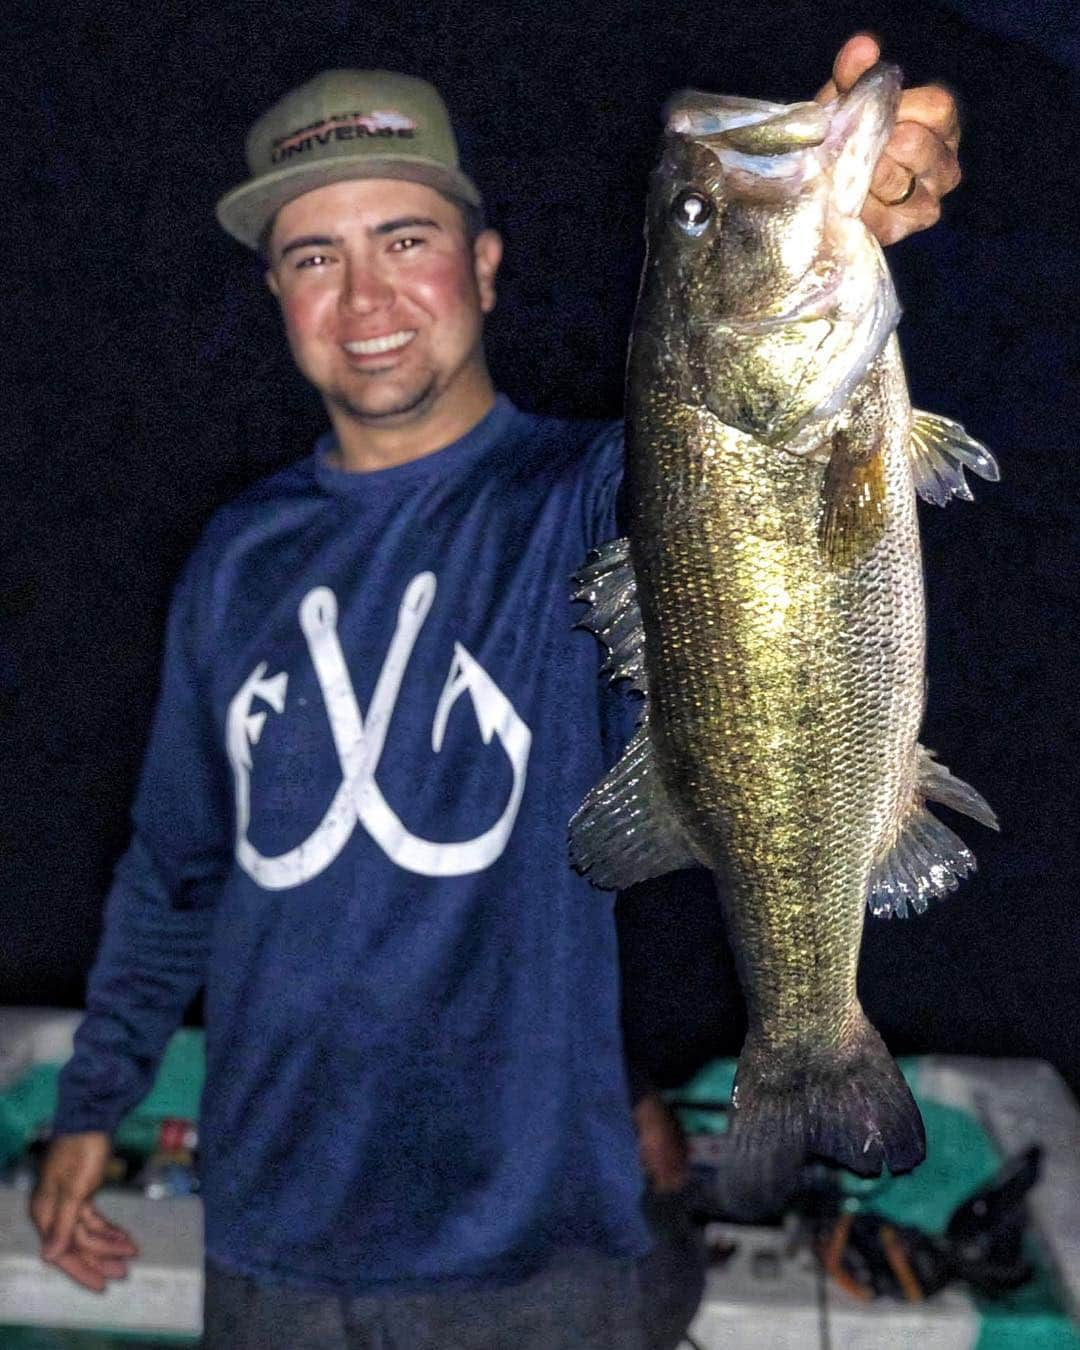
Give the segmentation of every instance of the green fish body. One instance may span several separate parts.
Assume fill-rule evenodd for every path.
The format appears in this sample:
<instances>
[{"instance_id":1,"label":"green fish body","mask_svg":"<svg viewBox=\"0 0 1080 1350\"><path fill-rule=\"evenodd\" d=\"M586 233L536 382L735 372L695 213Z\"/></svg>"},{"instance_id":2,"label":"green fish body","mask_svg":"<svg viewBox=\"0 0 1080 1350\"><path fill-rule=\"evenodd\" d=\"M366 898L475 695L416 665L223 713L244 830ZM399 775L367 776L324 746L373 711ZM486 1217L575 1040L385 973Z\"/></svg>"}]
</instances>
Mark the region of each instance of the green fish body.
<instances>
[{"instance_id":1,"label":"green fish body","mask_svg":"<svg viewBox=\"0 0 1080 1350\"><path fill-rule=\"evenodd\" d=\"M859 1005L856 978L864 911L901 915L954 887L975 861L958 837L924 807L929 797L995 825L989 806L917 743L924 701L925 615L916 497L970 496L961 466L995 478L994 460L953 422L912 412L894 328L900 313L881 251L858 218L871 171L891 126L899 88L898 72L879 64L835 104L783 106L692 94L675 101L650 197L647 258L627 368L626 534L583 571L580 596L593 604L588 623L610 646L613 674L629 676L646 695L644 718L623 762L594 790L572 822L572 861L601 885L620 886L696 861L716 873L748 1011L748 1034L739 1063L727 1185L730 1211L748 1215L778 1209L807 1157L823 1157L862 1174L908 1170L925 1154L922 1122L904 1080Z\"/></svg>"}]
</instances>

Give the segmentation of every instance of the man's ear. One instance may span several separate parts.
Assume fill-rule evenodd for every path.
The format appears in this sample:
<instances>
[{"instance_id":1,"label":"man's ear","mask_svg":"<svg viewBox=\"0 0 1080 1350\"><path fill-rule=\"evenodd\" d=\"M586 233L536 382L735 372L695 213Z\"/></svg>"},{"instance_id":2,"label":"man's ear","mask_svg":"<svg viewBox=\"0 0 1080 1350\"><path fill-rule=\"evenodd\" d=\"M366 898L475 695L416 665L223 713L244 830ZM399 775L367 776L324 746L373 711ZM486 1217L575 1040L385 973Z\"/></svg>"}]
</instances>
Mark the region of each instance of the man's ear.
<instances>
[{"instance_id":1,"label":"man's ear","mask_svg":"<svg viewBox=\"0 0 1080 1350\"><path fill-rule=\"evenodd\" d=\"M272 268L268 267L263 275L267 286L275 298L280 299L280 288L275 274Z\"/></svg>"},{"instance_id":2,"label":"man's ear","mask_svg":"<svg viewBox=\"0 0 1080 1350\"><path fill-rule=\"evenodd\" d=\"M503 253L503 242L500 234L495 229L485 228L476 237L473 247L474 271L482 312L486 314L492 312L496 301L495 278Z\"/></svg>"}]
</instances>

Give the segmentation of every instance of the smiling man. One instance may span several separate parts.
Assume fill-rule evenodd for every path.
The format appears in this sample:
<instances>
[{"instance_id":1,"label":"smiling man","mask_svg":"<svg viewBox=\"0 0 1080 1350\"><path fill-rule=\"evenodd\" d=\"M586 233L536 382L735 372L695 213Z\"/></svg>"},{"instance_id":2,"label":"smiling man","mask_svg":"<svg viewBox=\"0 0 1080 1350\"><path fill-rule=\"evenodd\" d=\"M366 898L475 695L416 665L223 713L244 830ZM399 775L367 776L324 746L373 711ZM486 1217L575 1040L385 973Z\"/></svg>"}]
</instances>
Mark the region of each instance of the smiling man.
<instances>
[{"instance_id":1,"label":"smiling man","mask_svg":"<svg viewBox=\"0 0 1080 1350\"><path fill-rule=\"evenodd\" d=\"M429 452L458 438L478 422L495 400L482 349L482 318L495 304L494 278L502 252L499 234L487 228L472 234L465 208L424 184L399 181L388 191L385 179L334 182L289 202L277 213L268 242L270 288L280 303L291 349L299 369L321 392L333 426L342 464L353 470L375 469Z\"/></svg>"},{"instance_id":2,"label":"smiling man","mask_svg":"<svg viewBox=\"0 0 1080 1350\"><path fill-rule=\"evenodd\" d=\"M613 903L568 868L566 820L618 752L628 729L627 707L602 688L594 639L576 630L566 581L591 548L613 536L622 455L619 426L531 416L496 394L485 364L481 328L494 302L501 239L483 225L478 191L461 170L444 105L429 84L386 72L330 71L290 93L255 125L247 143L251 178L220 201L219 220L239 241L262 252L297 366L321 394L332 427L310 456L251 489L216 515L181 577L171 612L160 698L134 809L134 837L116 875L75 1054L63 1074L55 1137L31 1205L46 1259L92 1289L124 1275L135 1245L96 1209L112 1131L148 1088L168 1038L197 989L206 986L207 1076L200 1125L207 1259L206 1342L214 1350L446 1346L632 1350L647 1343L637 1272L648 1242L620 1039ZM955 112L946 95L918 89L906 95L898 160L882 160L871 227L888 239L930 222L955 176ZM662 1129L643 1132L645 1161L662 1182L679 1172ZM834 78L846 88L877 55L864 37L841 52Z\"/></svg>"}]
</instances>

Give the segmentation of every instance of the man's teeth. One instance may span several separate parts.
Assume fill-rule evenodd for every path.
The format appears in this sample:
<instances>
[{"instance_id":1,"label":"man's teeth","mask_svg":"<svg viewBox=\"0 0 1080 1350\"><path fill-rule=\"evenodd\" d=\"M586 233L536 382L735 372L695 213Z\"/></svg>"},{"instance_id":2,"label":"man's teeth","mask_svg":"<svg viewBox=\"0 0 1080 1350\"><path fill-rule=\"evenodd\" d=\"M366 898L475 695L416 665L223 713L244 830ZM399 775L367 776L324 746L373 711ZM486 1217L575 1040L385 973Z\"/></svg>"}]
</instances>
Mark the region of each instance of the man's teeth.
<instances>
[{"instance_id":1,"label":"man's teeth","mask_svg":"<svg viewBox=\"0 0 1080 1350\"><path fill-rule=\"evenodd\" d=\"M391 334L366 340L349 341L344 344L345 350L351 354L358 355L368 355L384 353L404 346L415 336L416 330L401 330Z\"/></svg>"}]
</instances>

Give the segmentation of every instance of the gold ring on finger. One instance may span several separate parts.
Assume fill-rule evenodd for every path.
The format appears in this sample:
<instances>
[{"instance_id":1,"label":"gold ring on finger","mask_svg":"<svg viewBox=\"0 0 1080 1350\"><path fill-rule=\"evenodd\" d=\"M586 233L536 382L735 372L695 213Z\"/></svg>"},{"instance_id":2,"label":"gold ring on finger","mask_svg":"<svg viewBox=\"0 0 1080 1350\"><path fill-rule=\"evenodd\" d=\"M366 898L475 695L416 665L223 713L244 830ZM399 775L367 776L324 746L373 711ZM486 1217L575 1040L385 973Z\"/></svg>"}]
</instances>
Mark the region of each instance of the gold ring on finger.
<instances>
[{"instance_id":1,"label":"gold ring on finger","mask_svg":"<svg viewBox=\"0 0 1080 1350\"><path fill-rule=\"evenodd\" d=\"M900 206L909 201L916 191L918 184L918 176L912 175L902 195L889 204L892 206Z\"/></svg>"}]
</instances>

